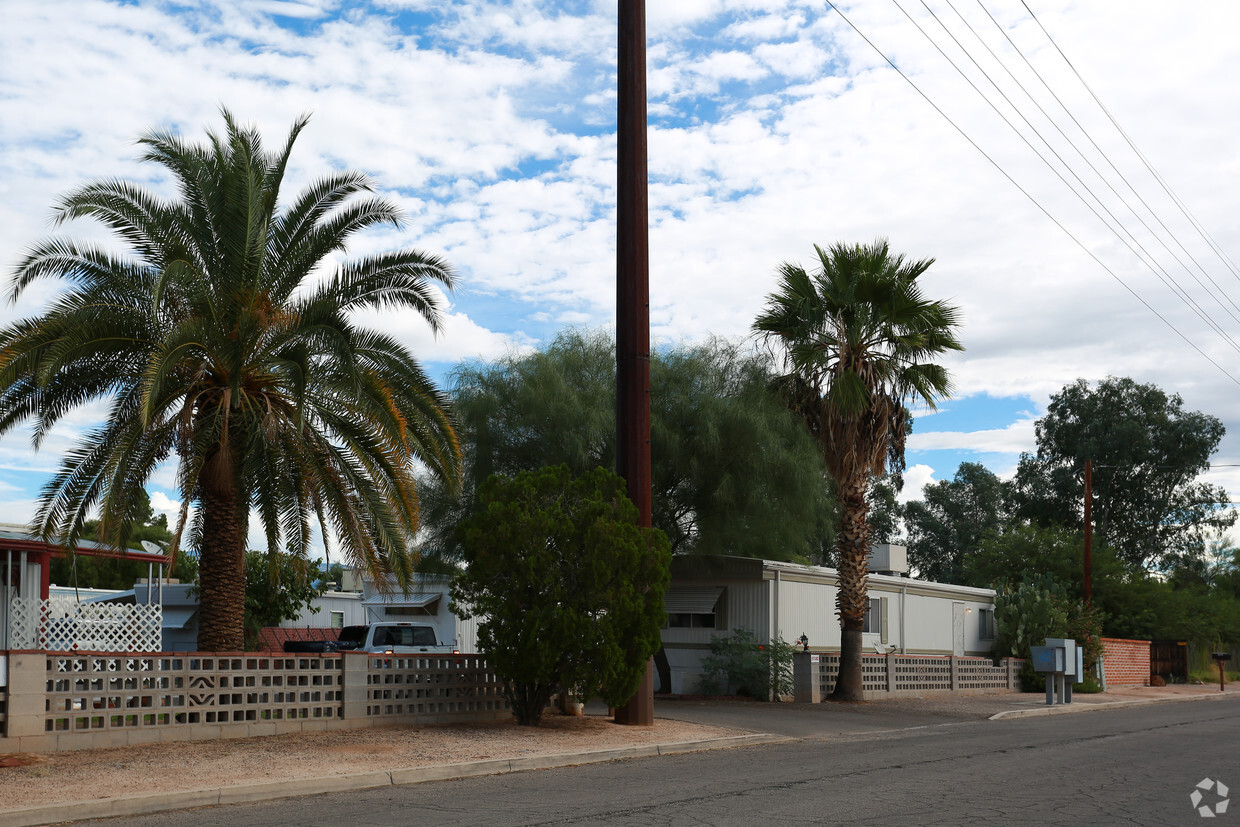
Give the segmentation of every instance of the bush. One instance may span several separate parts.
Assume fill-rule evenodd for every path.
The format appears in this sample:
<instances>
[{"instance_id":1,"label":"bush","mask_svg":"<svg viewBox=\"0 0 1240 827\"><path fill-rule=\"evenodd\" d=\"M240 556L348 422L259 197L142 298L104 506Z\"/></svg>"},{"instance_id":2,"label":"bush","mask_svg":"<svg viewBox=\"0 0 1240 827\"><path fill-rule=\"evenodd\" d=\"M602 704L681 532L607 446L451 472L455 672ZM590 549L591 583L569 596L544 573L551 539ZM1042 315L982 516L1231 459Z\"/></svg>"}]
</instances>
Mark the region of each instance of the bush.
<instances>
[{"instance_id":1,"label":"bush","mask_svg":"<svg viewBox=\"0 0 1240 827\"><path fill-rule=\"evenodd\" d=\"M564 465L505 478L493 475L479 490L479 509L458 527L466 568L452 586L453 609L461 618L484 617L478 628L478 646L503 684L505 694L520 725L537 725L551 696L559 689L581 689L588 698L598 691L610 706L627 703L639 686L649 659L660 645L660 628L665 616L663 597L669 580L670 546L663 532L638 526L638 511L626 496L623 479L602 467L575 479Z\"/></svg>"},{"instance_id":2,"label":"bush","mask_svg":"<svg viewBox=\"0 0 1240 827\"><path fill-rule=\"evenodd\" d=\"M1004 656L1030 658L1030 646L1042 645L1045 638L1072 638L1083 650L1083 664L1087 676L1092 676L1094 665L1102 653L1101 633L1102 629L1101 615L1096 607L1072 601L1050 576L1045 574L1041 577L1028 579L1018 585L1002 584L998 587L995 599L995 617L997 633L996 652ZM1020 677L1023 691L1041 691L1044 687L1044 675L1034 672L1031 663L1026 662L1021 671Z\"/></svg>"},{"instance_id":3,"label":"bush","mask_svg":"<svg viewBox=\"0 0 1240 827\"><path fill-rule=\"evenodd\" d=\"M703 659L704 675L699 686L704 694L736 694L766 700L776 699L793 691L792 669L794 646L781 640L760 644L748 629L735 628L731 637L716 637L711 642L711 654Z\"/></svg>"},{"instance_id":4,"label":"bush","mask_svg":"<svg viewBox=\"0 0 1240 827\"><path fill-rule=\"evenodd\" d=\"M1073 692L1083 694L1095 694L1100 693L1104 690L1101 685L1095 677L1091 674L1087 674L1082 682L1073 684Z\"/></svg>"}]
</instances>

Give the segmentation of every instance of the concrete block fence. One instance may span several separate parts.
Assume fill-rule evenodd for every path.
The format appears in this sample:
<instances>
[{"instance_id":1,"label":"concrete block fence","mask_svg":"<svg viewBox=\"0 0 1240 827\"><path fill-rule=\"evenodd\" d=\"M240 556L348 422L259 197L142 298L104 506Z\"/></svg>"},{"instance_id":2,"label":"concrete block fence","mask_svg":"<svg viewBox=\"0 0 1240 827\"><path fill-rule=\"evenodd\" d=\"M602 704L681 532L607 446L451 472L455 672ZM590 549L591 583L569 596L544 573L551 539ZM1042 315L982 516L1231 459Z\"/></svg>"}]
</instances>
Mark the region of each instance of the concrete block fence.
<instances>
[{"instance_id":1,"label":"concrete block fence","mask_svg":"<svg viewBox=\"0 0 1240 827\"><path fill-rule=\"evenodd\" d=\"M1107 686L1143 686L1149 684L1151 674L1150 657L1150 641L1106 638L1102 638L1105 681Z\"/></svg>"},{"instance_id":2,"label":"concrete block fence","mask_svg":"<svg viewBox=\"0 0 1240 827\"><path fill-rule=\"evenodd\" d=\"M0 752L50 751L120 746L156 741L206 740L397 724L431 724L499 719L511 715L497 679L481 655L466 654L407 657L361 653L305 654L235 653L165 653L146 655L107 653L52 653L30 651L8 653L6 687L0 689Z\"/></svg>"},{"instance_id":3,"label":"concrete block fence","mask_svg":"<svg viewBox=\"0 0 1240 827\"><path fill-rule=\"evenodd\" d=\"M1005 658L998 667L990 657L889 654L887 655L862 655L863 691L866 700L888 697L917 696L953 693L978 694L1020 690L1019 675L1024 659ZM834 688L839 669L839 653L798 653L794 654L794 696L796 701L814 703L824 700Z\"/></svg>"}]
</instances>

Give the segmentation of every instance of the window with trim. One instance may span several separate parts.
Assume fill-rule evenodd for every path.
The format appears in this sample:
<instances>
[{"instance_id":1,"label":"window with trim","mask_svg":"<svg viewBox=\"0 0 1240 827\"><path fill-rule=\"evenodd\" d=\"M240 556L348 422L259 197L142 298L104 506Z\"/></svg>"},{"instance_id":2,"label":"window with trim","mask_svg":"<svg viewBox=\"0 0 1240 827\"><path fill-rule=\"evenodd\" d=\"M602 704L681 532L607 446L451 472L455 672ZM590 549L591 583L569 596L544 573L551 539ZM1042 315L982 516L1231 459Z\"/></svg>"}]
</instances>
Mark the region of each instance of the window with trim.
<instances>
[{"instance_id":1,"label":"window with trim","mask_svg":"<svg viewBox=\"0 0 1240 827\"><path fill-rule=\"evenodd\" d=\"M342 629L344 625L344 611L330 611L330 628L335 629Z\"/></svg>"},{"instance_id":2,"label":"window with trim","mask_svg":"<svg viewBox=\"0 0 1240 827\"><path fill-rule=\"evenodd\" d=\"M863 633L879 634L882 630L882 602L881 598L871 598L869 601L869 606L866 612L864 620Z\"/></svg>"},{"instance_id":3,"label":"window with trim","mask_svg":"<svg viewBox=\"0 0 1240 827\"><path fill-rule=\"evenodd\" d=\"M716 613L669 613L667 623L668 628L716 628Z\"/></svg>"},{"instance_id":4,"label":"window with trim","mask_svg":"<svg viewBox=\"0 0 1240 827\"><path fill-rule=\"evenodd\" d=\"M990 609L979 609L979 620L980 622L979 635L980 640L986 641L995 639L994 611Z\"/></svg>"},{"instance_id":5,"label":"window with trim","mask_svg":"<svg viewBox=\"0 0 1240 827\"><path fill-rule=\"evenodd\" d=\"M720 587L675 586L668 589L664 599L667 613L664 628L687 628L710 629L721 628L725 625L722 613L724 588Z\"/></svg>"}]
</instances>

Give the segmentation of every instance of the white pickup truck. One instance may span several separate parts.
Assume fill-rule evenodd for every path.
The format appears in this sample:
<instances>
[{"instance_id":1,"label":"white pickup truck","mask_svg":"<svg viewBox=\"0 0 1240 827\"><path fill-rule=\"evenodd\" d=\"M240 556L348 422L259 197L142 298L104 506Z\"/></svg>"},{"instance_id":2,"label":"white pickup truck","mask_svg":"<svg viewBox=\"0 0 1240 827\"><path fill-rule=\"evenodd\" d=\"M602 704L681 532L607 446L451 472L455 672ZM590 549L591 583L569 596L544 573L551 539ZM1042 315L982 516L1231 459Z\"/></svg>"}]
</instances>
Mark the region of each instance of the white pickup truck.
<instances>
[{"instance_id":1,"label":"white pickup truck","mask_svg":"<svg viewBox=\"0 0 1240 827\"><path fill-rule=\"evenodd\" d=\"M286 641L283 646L285 652L315 652L358 651L379 654L455 654L458 650L452 645L438 642L435 627L427 624L392 622L383 622L362 626L350 626L342 628L337 641Z\"/></svg>"}]
</instances>

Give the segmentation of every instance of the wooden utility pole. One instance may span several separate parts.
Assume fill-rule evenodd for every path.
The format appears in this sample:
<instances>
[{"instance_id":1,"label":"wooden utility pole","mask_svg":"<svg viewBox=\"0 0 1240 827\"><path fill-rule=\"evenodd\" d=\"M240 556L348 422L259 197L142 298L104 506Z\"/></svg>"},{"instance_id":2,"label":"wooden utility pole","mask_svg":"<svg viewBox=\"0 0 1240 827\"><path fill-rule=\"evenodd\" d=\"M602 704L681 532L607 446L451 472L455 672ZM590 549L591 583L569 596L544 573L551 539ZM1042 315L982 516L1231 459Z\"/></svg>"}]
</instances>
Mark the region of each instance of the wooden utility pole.
<instances>
[{"instance_id":1,"label":"wooden utility pole","mask_svg":"<svg viewBox=\"0 0 1240 827\"><path fill-rule=\"evenodd\" d=\"M1083 581L1083 595L1084 601L1087 607L1091 600L1092 580L1092 563L1091 554L1092 532L1092 461L1086 459L1084 469L1084 558Z\"/></svg>"},{"instance_id":2,"label":"wooden utility pole","mask_svg":"<svg viewBox=\"0 0 1240 827\"><path fill-rule=\"evenodd\" d=\"M618 88L617 271L617 473L626 480L628 496L638 508L641 526L651 527L649 272L648 231L645 0L618 0ZM648 662L644 679L633 699L615 712L616 723L653 726L653 666Z\"/></svg>"}]
</instances>

